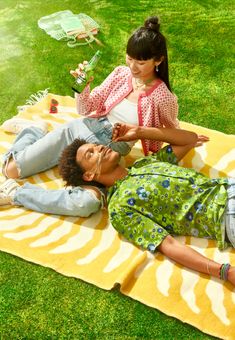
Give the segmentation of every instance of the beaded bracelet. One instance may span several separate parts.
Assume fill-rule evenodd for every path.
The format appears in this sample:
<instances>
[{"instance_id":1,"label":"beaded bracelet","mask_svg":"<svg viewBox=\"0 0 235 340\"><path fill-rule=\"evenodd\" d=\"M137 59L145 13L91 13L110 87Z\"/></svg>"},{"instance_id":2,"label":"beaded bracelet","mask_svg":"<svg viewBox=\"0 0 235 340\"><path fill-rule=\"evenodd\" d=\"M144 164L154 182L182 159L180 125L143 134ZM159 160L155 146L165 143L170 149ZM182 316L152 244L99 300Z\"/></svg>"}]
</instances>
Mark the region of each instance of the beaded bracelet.
<instances>
[{"instance_id":1,"label":"beaded bracelet","mask_svg":"<svg viewBox=\"0 0 235 340\"><path fill-rule=\"evenodd\" d=\"M225 263L221 265L220 268L219 275L221 280L227 281L228 279L228 272L231 266L229 265L231 264Z\"/></svg>"}]
</instances>

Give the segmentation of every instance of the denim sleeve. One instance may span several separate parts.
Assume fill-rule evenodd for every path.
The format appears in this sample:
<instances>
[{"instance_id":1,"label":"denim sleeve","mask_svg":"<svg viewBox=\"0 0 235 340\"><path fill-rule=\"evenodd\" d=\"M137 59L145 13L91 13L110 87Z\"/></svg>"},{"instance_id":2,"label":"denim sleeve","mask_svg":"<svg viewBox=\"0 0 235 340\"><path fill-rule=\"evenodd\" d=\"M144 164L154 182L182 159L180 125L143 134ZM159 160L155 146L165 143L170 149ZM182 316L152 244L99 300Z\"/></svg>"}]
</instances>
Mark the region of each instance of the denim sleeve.
<instances>
[{"instance_id":1,"label":"denim sleeve","mask_svg":"<svg viewBox=\"0 0 235 340\"><path fill-rule=\"evenodd\" d=\"M14 198L14 204L23 206L28 209L39 212L44 213L72 216L87 217L96 212L101 208L101 203L99 199L93 194L88 190L78 187L70 189L52 190L47 190L31 184L30 183L26 183L16 191Z\"/></svg>"}]
</instances>

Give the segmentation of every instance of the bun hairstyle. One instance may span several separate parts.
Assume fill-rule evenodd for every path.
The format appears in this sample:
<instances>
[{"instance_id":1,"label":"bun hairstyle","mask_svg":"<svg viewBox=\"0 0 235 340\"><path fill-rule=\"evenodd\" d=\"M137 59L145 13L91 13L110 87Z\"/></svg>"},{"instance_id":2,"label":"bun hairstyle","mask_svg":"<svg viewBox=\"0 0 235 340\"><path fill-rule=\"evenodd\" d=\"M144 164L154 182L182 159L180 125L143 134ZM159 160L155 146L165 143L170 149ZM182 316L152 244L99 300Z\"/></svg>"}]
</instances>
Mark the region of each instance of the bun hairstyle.
<instances>
[{"instance_id":1,"label":"bun hairstyle","mask_svg":"<svg viewBox=\"0 0 235 340\"><path fill-rule=\"evenodd\" d=\"M164 36L160 31L160 22L158 16L153 16L146 19L143 26L137 29L132 35L129 39L127 44L126 53L132 58L138 60L144 60L153 59L157 61L162 60L158 67L158 70L155 71L157 76L164 81L170 91L171 89L169 81L168 62L167 48L166 44L166 40Z\"/></svg>"},{"instance_id":2,"label":"bun hairstyle","mask_svg":"<svg viewBox=\"0 0 235 340\"><path fill-rule=\"evenodd\" d=\"M144 26L145 28L150 29L156 32L159 32L160 30L160 22L158 17L156 16L152 16L154 17L150 17L145 21Z\"/></svg>"}]
</instances>

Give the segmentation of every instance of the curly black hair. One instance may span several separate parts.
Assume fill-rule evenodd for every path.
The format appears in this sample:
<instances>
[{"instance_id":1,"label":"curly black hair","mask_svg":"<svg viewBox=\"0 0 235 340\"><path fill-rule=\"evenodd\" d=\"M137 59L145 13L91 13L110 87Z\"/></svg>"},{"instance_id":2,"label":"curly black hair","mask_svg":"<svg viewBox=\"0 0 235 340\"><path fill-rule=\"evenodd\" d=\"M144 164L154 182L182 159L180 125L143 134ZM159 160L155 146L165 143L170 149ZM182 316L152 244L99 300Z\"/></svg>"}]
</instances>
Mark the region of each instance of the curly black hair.
<instances>
[{"instance_id":1,"label":"curly black hair","mask_svg":"<svg viewBox=\"0 0 235 340\"><path fill-rule=\"evenodd\" d=\"M77 139L76 138L73 142L64 149L59 160L58 169L59 169L59 173L64 181L66 186L75 186L88 185L88 182L83 180L83 177L84 169L78 164L76 160L77 150L83 145L87 143L85 140ZM104 187L103 185L94 181L90 181L89 184L98 187Z\"/></svg>"},{"instance_id":2,"label":"curly black hair","mask_svg":"<svg viewBox=\"0 0 235 340\"><path fill-rule=\"evenodd\" d=\"M76 157L77 151L79 147L86 143L86 141L78 139L75 139L73 142L64 149L59 160L59 166L58 164L59 173L62 177L66 184L66 186L78 186L83 184L84 185L85 183L83 179L83 175L84 171L81 167L76 161Z\"/></svg>"}]
</instances>

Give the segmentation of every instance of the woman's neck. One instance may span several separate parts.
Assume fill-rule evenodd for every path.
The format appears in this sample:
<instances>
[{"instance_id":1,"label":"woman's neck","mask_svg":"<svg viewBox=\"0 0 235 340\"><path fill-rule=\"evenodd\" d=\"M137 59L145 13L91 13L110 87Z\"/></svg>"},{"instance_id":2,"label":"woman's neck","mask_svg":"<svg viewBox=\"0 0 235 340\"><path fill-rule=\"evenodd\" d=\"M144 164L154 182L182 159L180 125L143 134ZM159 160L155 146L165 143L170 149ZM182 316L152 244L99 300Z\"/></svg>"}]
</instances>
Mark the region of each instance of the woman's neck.
<instances>
[{"instance_id":1,"label":"woman's neck","mask_svg":"<svg viewBox=\"0 0 235 340\"><path fill-rule=\"evenodd\" d=\"M141 90L143 91L152 87L155 83L157 79L156 75L151 78L146 79L138 78L133 78L132 80L133 88L136 90Z\"/></svg>"}]
</instances>

